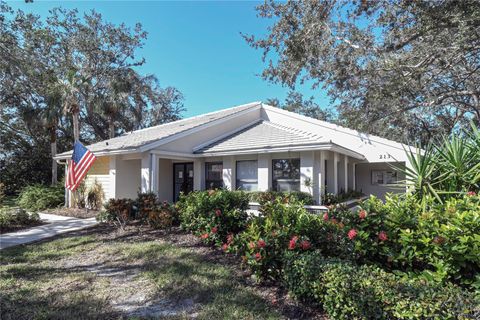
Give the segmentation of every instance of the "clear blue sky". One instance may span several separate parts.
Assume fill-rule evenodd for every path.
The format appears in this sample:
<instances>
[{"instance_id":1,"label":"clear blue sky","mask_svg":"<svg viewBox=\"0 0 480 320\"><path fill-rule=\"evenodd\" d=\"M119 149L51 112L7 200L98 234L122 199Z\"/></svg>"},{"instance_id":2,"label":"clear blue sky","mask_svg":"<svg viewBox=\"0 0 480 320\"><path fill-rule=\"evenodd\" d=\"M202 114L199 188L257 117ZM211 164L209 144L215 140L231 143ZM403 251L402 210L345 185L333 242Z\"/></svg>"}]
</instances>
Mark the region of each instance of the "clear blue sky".
<instances>
[{"instance_id":1,"label":"clear blue sky","mask_svg":"<svg viewBox=\"0 0 480 320\"><path fill-rule=\"evenodd\" d=\"M284 99L289 89L280 85L268 83L259 76L264 66L261 57L262 53L248 46L239 33L264 35L270 22L256 17L256 12L254 8L257 3L252 1L234 2L230 1L214 2L110 1L35 1L26 5L23 1L8 2L12 7L39 14L44 17L48 14L48 10L55 7L77 8L80 13L94 9L102 14L106 20L115 23L123 23L133 27L138 21L149 34L143 49L138 51L138 56L144 56L147 62L140 72L156 75L163 86L174 86L184 94L187 111L182 116L191 116L240 104L272 98ZM307 97L314 96L317 102L324 108L328 108L329 100L321 89L311 90L309 84L296 88Z\"/></svg>"}]
</instances>

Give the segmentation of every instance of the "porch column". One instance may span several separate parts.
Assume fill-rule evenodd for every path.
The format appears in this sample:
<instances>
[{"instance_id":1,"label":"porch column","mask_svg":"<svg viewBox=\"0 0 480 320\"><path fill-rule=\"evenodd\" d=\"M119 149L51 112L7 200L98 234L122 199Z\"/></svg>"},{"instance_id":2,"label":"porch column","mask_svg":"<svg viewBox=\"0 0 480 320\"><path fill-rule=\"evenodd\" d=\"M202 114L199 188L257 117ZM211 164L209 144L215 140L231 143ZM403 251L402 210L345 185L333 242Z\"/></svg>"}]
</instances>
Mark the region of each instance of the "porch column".
<instances>
[{"instance_id":1,"label":"porch column","mask_svg":"<svg viewBox=\"0 0 480 320\"><path fill-rule=\"evenodd\" d=\"M356 162L352 163L352 189L355 190L356 190L356 179L355 181L356 173L356 163L354 163Z\"/></svg>"},{"instance_id":2,"label":"porch column","mask_svg":"<svg viewBox=\"0 0 480 320\"><path fill-rule=\"evenodd\" d=\"M155 193L158 197L158 193L159 187L158 188L159 181L159 159L158 155L154 154L152 154L152 158L151 177L151 191Z\"/></svg>"},{"instance_id":3,"label":"porch column","mask_svg":"<svg viewBox=\"0 0 480 320\"><path fill-rule=\"evenodd\" d=\"M205 188L205 172L204 159L195 159L194 162L194 190L204 190Z\"/></svg>"},{"instance_id":4,"label":"porch column","mask_svg":"<svg viewBox=\"0 0 480 320\"><path fill-rule=\"evenodd\" d=\"M348 156L344 155L344 191L347 192L348 190Z\"/></svg>"},{"instance_id":5,"label":"porch column","mask_svg":"<svg viewBox=\"0 0 480 320\"><path fill-rule=\"evenodd\" d=\"M259 154L258 157L258 191L266 191L270 189L271 189L271 159L269 154Z\"/></svg>"},{"instance_id":6,"label":"porch column","mask_svg":"<svg viewBox=\"0 0 480 320\"><path fill-rule=\"evenodd\" d=\"M151 188L152 178L152 170L153 154L149 153L144 153L143 155L142 153L141 166L141 191L142 193L149 192L153 189Z\"/></svg>"},{"instance_id":7,"label":"porch column","mask_svg":"<svg viewBox=\"0 0 480 320\"><path fill-rule=\"evenodd\" d=\"M308 193L313 195L313 173L314 155L314 151L306 151L300 153L300 191Z\"/></svg>"},{"instance_id":8,"label":"porch column","mask_svg":"<svg viewBox=\"0 0 480 320\"><path fill-rule=\"evenodd\" d=\"M110 157L109 166L109 190L106 190L106 200L110 199L115 199L116 197L116 172L117 158L116 156L112 156Z\"/></svg>"},{"instance_id":9,"label":"porch column","mask_svg":"<svg viewBox=\"0 0 480 320\"><path fill-rule=\"evenodd\" d=\"M334 152L333 155L333 194L338 194L338 165L339 157L338 153Z\"/></svg>"},{"instance_id":10,"label":"porch column","mask_svg":"<svg viewBox=\"0 0 480 320\"><path fill-rule=\"evenodd\" d=\"M318 183L318 195L316 200L319 205L322 204L322 196L324 195L325 191L325 152L320 150L319 155L319 162Z\"/></svg>"},{"instance_id":11,"label":"porch column","mask_svg":"<svg viewBox=\"0 0 480 320\"><path fill-rule=\"evenodd\" d=\"M235 188L234 173L234 169L235 165L234 158L233 156L225 156L227 157L223 157L223 179L224 187L228 190L232 190Z\"/></svg>"}]
</instances>

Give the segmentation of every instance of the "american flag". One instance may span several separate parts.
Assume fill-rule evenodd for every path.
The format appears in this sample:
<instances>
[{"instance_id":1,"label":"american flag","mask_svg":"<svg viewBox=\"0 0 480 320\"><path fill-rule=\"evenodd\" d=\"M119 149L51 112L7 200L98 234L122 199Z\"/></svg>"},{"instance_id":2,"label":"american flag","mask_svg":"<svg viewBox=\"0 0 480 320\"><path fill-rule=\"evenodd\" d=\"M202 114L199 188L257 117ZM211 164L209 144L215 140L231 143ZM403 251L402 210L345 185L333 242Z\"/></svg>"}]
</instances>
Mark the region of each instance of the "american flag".
<instances>
[{"instance_id":1,"label":"american flag","mask_svg":"<svg viewBox=\"0 0 480 320\"><path fill-rule=\"evenodd\" d=\"M72 191L76 190L76 189L83 179L96 158L87 148L77 141L76 143L75 141L72 157L67 163L67 176L65 182L65 187Z\"/></svg>"}]
</instances>

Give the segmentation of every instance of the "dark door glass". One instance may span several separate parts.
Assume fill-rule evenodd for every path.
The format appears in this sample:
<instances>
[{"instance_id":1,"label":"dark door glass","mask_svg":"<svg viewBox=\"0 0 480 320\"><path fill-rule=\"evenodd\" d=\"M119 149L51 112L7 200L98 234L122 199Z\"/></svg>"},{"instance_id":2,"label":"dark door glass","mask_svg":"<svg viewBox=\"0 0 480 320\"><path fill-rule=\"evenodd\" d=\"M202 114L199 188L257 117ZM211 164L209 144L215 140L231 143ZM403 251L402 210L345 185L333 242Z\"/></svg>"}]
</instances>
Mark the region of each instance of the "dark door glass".
<instances>
[{"instance_id":1,"label":"dark door glass","mask_svg":"<svg viewBox=\"0 0 480 320\"><path fill-rule=\"evenodd\" d=\"M174 163L174 202L178 201L181 192L185 194L189 193L189 192L193 191L193 163Z\"/></svg>"}]
</instances>

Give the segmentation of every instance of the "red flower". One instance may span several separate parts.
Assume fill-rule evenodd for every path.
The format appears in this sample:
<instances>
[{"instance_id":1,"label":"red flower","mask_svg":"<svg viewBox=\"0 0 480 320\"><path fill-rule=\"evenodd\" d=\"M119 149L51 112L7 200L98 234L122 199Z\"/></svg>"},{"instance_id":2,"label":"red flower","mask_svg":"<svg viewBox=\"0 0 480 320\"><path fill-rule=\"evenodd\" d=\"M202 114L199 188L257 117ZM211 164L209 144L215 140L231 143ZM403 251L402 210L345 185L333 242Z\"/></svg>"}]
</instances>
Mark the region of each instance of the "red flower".
<instances>
[{"instance_id":1,"label":"red flower","mask_svg":"<svg viewBox=\"0 0 480 320\"><path fill-rule=\"evenodd\" d=\"M229 247L228 243L224 243L222 246L222 250L225 251L227 251Z\"/></svg>"},{"instance_id":2,"label":"red flower","mask_svg":"<svg viewBox=\"0 0 480 320\"><path fill-rule=\"evenodd\" d=\"M474 196L477 194L473 191L470 191L466 194L469 196Z\"/></svg>"},{"instance_id":3,"label":"red flower","mask_svg":"<svg viewBox=\"0 0 480 320\"><path fill-rule=\"evenodd\" d=\"M215 234L218 232L218 226L217 228L216 226L212 228L211 231L214 235Z\"/></svg>"},{"instance_id":4,"label":"red flower","mask_svg":"<svg viewBox=\"0 0 480 320\"><path fill-rule=\"evenodd\" d=\"M258 243L258 247L263 248L266 246L266 242L262 239L260 239L259 241L258 239L257 245Z\"/></svg>"},{"instance_id":5,"label":"red flower","mask_svg":"<svg viewBox=\"0 0 480 320\"><path fill-rule=\"evenodd\" d=\"M250 242L248 246L249 246L249 248L253 250L254 248L255 250L256 246L254 242Z\"/></svg>"},{"instance_id":6,"label":"red flower","mask_svg":"<svg viewBox=\"0 0 480 320\"><path fill-rule=\"evenodd\" d=\"M215 215L218 217L220 217L222 213L220 209L216 209L215 211Z\"/></svg>"},{"instance_id":7,"label":"red flower","mask_svg":"<svg viewBox=\"0 0 480 320\"><path fill-rule=\"evenodd\" d=\"M293 236L289 243L288 249L289 248L290 250L294 250L296 246L296 241L297 243L298 238L297 236Z\"/></svg>"},{"instance_id":8,"label":"red flower","mask_svg":"<svg viewBox=\"0 0 480 320\"><path fill-rule=\"evenodd\" d=\"M303 240L301 243L301 246L302 250L307 250L311 247L311 243L307 240Z\"/></svg>"},{"instance_id":9,"label":"red flower","mask_svg":"<svg viewBox=\"0 0 480 320\"><path fill-rule=\"evenodd\" d=\"M260 261L262 258L261 254L258 252L255 254L255 259L258 261Z\"/></svg>"},{"instance_id":10,"label":"red flower","mask_svg":"<svg viewBox=\"0 0 480 320\"><path fill-rule=\"evenodd\" d=\"M209 236L209 234L207 233L203 234L199 237L202 239L207 239Z\"/></svg>"},{"instance_id":11,"label":"red flower","mask_svg":"<svg viewBox=\"0 0 480 320\"><path fill-rule=\"evenodd\" d=\"M323 215L323 219L324 221L328 221L329 219L328 213L324 213Z\"/></svg>"},{"instance_id":12,"label":"red flower","mask_svg":"<svg viewBox=\"0 0 480 320\"><path fill-rule=\"evenodd\" d=\"M227 244L231 244L233 241L234 237L232 233L231 233L227 235Z\"/></svg>"},{"instance_id":13,"label":"red flower","mask_svg":"<svg viewBox=\"0 0 480 320\"><path fill-rule=\"evenodd\" d=\"M351 230L350 229L348 233L348 237L351 241L352 240L357 236L357 231L356 229L352 229Z\"/></svg>"},{"instance_id":14,"label":"red flower","mask_svg":"<svg viewBox=\"0 0 480 320\"><path fill-rule=\"evenodd\" d=\"M380 231L378 235L378 238L380 241L384 241L388 240L388 236L386 232L384 231Z\"/></svg>"},{"instance_id":15,"label":"red flower","mask_svg":"<svg viewBox=\"0 0 480 320\"><path fill-rule=\"evenodd\" d=\"M359 218L362 220L366 218L367 214L367 213L366 211L362 209L362 210L359 211Z\"/></svg>"}]
</instances>

